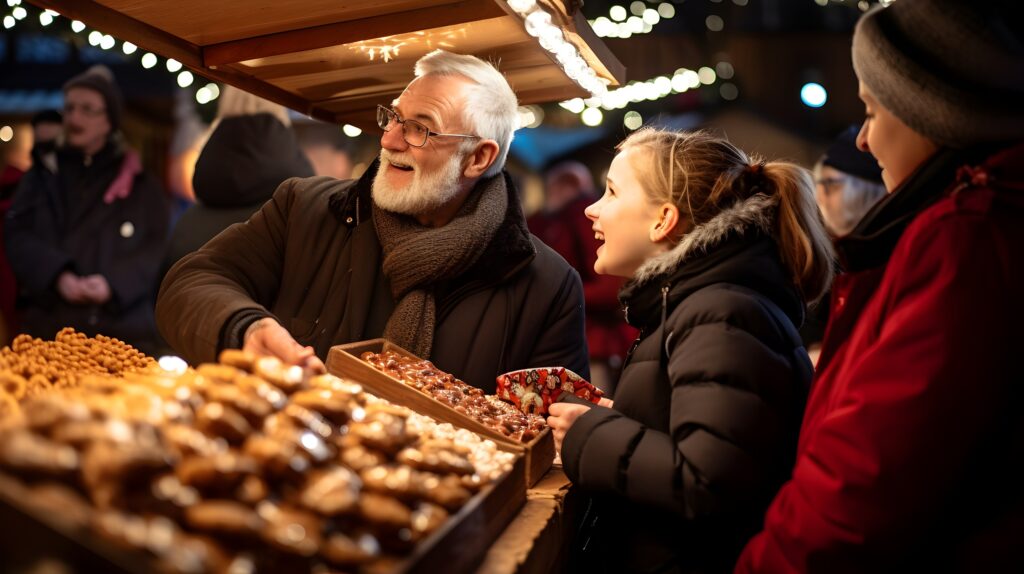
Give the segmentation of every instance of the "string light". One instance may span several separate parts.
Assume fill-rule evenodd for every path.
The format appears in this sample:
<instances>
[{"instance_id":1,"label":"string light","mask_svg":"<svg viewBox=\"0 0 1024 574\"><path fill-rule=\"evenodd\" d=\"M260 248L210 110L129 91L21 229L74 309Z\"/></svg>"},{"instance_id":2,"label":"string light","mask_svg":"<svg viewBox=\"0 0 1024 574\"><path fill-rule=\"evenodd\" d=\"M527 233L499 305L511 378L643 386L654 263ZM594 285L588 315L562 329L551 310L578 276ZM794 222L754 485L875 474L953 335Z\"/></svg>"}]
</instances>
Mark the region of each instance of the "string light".
<instances>
[{"instance_id":1,"label":"string light","mask_svg":"<svg viewBox=\"0 0 1024 574\"><path fill-rule=\"evenodd\" d=\"M178 72L182 67L181 63L174 59L168 59L166 62L166 68L169 72L174 73Z\"/></svg>"},{"instance_id":2,"label":"string light","mask_svg":"<svg viewBox=\"0 0 1024 574\"><path fill-rule=\"evenodd\" d=\"M506 0L509 7L524 19L524 26L528 34L538 39L539 44L554 56L566 75L578 85L593 95L601 95L607 92L606 80L599 78L597 74L581 56L575 46L566 40L563 31L552 23L550 14L539 7L535 0Z\"/></svg>"},{"instance_id":3,"label":"string light","mask_svg":"<svg viewBox=\"0 0 1024 574\"><path fill-rule=\"evenodd\" d=\"M362 133L361 129L353 125L349 124L342 125L342 130L345 135L352 138L358 137Z\"/></svg>"},{"instance_id":4,"label":"string light","mask_svg":"<svg viewBox=\"0 0 1024 574\"><path fill-rule=\"evenodd\" d=\"M189 86L193 83L194 79L193 75L190 71L186 70L180 73L177 77L177 82L180 87L185 88Z\"/></svg>"}]
</instances>

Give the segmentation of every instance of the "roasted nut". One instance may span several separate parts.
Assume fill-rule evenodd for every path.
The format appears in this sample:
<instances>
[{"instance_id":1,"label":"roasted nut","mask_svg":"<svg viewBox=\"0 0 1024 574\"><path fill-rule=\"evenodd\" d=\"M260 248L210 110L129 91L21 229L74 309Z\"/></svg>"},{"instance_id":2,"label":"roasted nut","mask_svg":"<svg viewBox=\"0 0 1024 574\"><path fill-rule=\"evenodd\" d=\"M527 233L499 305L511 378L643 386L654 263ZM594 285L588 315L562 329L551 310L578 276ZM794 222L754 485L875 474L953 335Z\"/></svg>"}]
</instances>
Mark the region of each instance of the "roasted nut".
<instances>
[{"instance_id":1,"label":"roasted nut","mask_svg":"<svg viewBox=\"0 0 1024 574\"><path fill-rule=\"evenodd\" d=\"M318 413L328 420L337 425L345 425L350 418L352 409L355 405L351 396L339 392L322 389L311 389L297 392L291 398L292 405L300 406Z\"/></svg>"},{"instance_id":2,"label":"roasted nut","mask_svg":"<svg viewBox=\"0 0 1024 574\"><path fill-rule=\"evenodd\" d=\"M282 479L292 481L300 479L303 473L311 467L310 460L300 452L299 447L293 442L276 439L261 435L249 436L241 449L245 454L256 460L267 476L273 479Z\"/></svg>"},{"instance_id":3,"label":"roasted nut","mask_svg":"<svg viewBox=\"0 0 1024 574\"><path fill-rule=\"evenodd\" d=\"M334 516L351 512L356 509L361 487L361 480L356 474L347 468L338 465L312 476L299 496L299 501L303 506L324 516Z\"/></svg>"},{"instance_id":4,"label":"roasted nut","mask_svg":"<svg viewBox=\"0 0 1024 574\"><path fill-rule=\"evenodd\" d=\"M212 380L223 383L231 383L237 378L246 373L236 367L225 364L205 363L198 366L195 370L197 374Z\"/></svg>"},{"instance_id":5,"label":"roasted nut","mask_svg":"<svg viewBox=\"0 0 1024 574\"><path fill-rule=\"evenodd\" d=\"M372 535L365 533L359 536L354 540L343 534L337 532L328 536L321 549L323 556L335 565L344 566L357 566L372 560L380 555L380 546L377 540Z\"/></svg>"},{"instance_id":6,"label":"roasted nut","mask_svg":"<svg viewBox=\"0 0 1024 574\"><path fill-rule=\"evenodd\" d=\"M255 460L235 452L225 452L209 456L193 456L185 458L176 466L175 473L179 480L184 484L195 488L202 493L207 496L217 493L223 494L230 493L237 489L247 477L258 473L259 469Z\"/></svg>"},{"instance_id":7,"label":"roasted nut","mask_svg":"<svg viewBox=\"0 0 1024 574\"><path fill-rule=\"evenodd\" d=\"M219 534L238 537L257 537L265 525L263 519L252 509L240 503L226 500L207 500L194 505L186 509L184 516L186 524L197 530L213 534Z\"/></svg>"},{"instance_id":8,"label":"roasted nut","mask_svg":"<svg viewBox=\"0 0 1024 574\"><path fill-rule=\"evenodd\" d=\"M267 484L262 478L254 475L250 475L245 478L236 490L235 495L240 502L253 506L267 498L269 491Z\"/></svg>"},{"instance_id":9,"label":"roasted nut","mask_svg":"<svg viewBox=\"0 0 1024 574\"><path fill-rule=\"evenodd\" d=\"M198 429L212 437L221 437L231 444L240 444L251 434L253 429L246 419L235 409L222 403L212 402L202 406L197 413L195 424Z\"/></svg>"},{"instance_id":10,"label":"roasted nut","mask_svg":"<svg viewBox=\"0 0 1024 574\"><path fill-rule=\"evenodd\" d=\"M412 513L411 524L414 535L414 539L418 541L428 536L440 527L449 518L449 513L443 508L437 505L429 503L420 503Z\"/></svg>"},{"instance_id":11,"label":"roasted nut","mask_svg":"<svg viewBox=\"0 0 1024 574\"><path fill-rule=\"evenodd\" d=\"M305 376L302 368L298 366L288 366L275 357L266 356L256 360L253 366L253 373L268 381L286 393L292 393L303 388Z\"/></svg>"},{"instance_id":12,"label":"roasted nut","mask_svg":"<svg viewBox=\"0 0 1024 574\"><path fill-rule=\"evenodd\" d=\"M339 459L346 466L358 472L368 468L381 465L386 464L387 460L386 456L376 451L365 448L358 442L358 438L350 435L345 435L342 439L338 441L340 455Z\"/></svg>"},{"instance_id":13,"label":"roasted nut","mask_svg":"<svg viewBox=\"0 0 1024 574\"><path fill-rule=\"evenodd\" d=\"M359 499L359 510L361 517L374 524L396 529L410 527L411 515L409 508L394 498L372 493L365 493Z\"/></svg>"},{"instance_id":14,"label":"roasted nut","mask_svg":"<svg viewBox=\"0 0 1024 574\"><path fill-rule=\"evenodd\" d=\"M322 521L313 514L306 511L284 507L277 507L263 502L257 509L265 524L261 533L262 539L279 550L290 553L308 557L318 553L322 540Z\"/></svg>"},{"instance_id":15,"label":"roasted nut","mask_svg":"<svg viewBox=\"0 0 1024 574\"><path fill-rule=\"evenodd\" d=\"M230 366L248 372L252 372L254 363L257 358L255 355L238 349L223 349L218 358L219 364Z\"/></svg>"},{"instance_id":16,"label":"roasted nut","mask_svg":"<svg viewBox=\"0 0 1024 574\"><path fill-rule=\"evenodd\" d=\"M59 444L23 429L13 429L0 436L0 464L16 471L34 474L38 473L53 476L64 476L79 468L80 461L78 453L71 447Z\"/></svg>"},{"instance_id":17,"label":"roasted nut","mask_svg":"<svg viewBox=\"0 0 1024 574\"><path fill-rule=\"evenodd\" d=\"M448 474L467 475L475 472L474 468L467 458L444 445L426 443L418 447L407 448L398 453L396 458L398 462L409 465L416 469L434 472L441 474Z\"/></svg>"}]
</instances>

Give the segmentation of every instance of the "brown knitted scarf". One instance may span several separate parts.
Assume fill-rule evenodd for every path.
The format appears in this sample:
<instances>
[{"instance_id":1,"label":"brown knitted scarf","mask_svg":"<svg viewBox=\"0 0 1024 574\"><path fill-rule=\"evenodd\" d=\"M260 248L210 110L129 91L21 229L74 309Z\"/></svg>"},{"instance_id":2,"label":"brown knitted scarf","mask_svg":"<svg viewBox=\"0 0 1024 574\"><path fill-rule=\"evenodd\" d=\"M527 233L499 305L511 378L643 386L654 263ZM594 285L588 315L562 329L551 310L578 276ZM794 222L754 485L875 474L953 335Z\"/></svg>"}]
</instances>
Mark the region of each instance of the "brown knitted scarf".
<instances>
[{"instance_id":1,"label":"brown knitted scarf","mask_svg":"<svg viewBox=\"0 0 1024 574\"><path fill-rule=\"evenodd\" d=\"M503 176L499 175L480 182L452 221L440 228L423 227L411 217L387 211L373 205L373 219L383 252L383 271L390 281L392 294L397 304L385 327L384 337L421 357L429 358L432 347L436 317L435 293L432 287L439 282L457 278L472 267L491 241L504 219L508 204L508 194Z\"/></svg>"}]
</instances>

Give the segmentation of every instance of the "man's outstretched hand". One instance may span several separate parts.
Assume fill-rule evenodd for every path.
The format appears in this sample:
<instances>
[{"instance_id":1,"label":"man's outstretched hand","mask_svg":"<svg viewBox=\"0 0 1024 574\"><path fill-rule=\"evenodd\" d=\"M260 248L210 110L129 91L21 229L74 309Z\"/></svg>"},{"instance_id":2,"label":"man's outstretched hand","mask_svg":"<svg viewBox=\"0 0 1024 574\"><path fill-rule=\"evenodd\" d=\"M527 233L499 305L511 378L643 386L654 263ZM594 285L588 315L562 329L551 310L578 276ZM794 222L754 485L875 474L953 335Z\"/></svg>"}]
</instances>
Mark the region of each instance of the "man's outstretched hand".
<instances>
[{"instance_id":1,"label":"man's outstretched hand","mask_svg":"<svg viewBox=\"0 0 1024 574\"><path fill-rule=\"evenodd\" d=\"M255 322L247 328L244 338L243 350L259 356L273 356L290 365L297 365L321 373L327 372L324 364L315 354L313 348L308 346L304 347L294 340L288 331L273 318L265 317Z\"/></svg>"}]
</instances>

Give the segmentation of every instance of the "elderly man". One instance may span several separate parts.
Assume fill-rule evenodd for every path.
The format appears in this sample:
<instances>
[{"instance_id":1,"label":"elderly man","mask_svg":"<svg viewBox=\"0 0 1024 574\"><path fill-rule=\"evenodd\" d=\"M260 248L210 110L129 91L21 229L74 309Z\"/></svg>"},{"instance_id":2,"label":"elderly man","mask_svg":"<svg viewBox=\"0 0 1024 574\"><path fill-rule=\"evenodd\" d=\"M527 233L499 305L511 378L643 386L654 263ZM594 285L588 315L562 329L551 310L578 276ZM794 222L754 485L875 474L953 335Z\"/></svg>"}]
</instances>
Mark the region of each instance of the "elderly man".
<instances>
[{"instance_id":1,"label":"elderly man","mask_svg":"<svg viewBox=\"0 0 1024 574\"><path fill-rule=\"evenodd\" d=\"M493 392L497 375L506 370L558 364L588 376L582 288L578 274L550 249L528 233L512 180L502 170L517 121L517 99L496 68L474 57L436 51L416 62L415 79L390 107L378 107L378 122L383 131L380 158L358 181L319 177L284 181L270 201L246 223L233 226L175 265L164 280L157 305L157 323L168 342L190 362L212 360L220 348L241 348L297 364L317 367L332 345L384 336L486 391Z\"/></svg>"}]
</instances>

